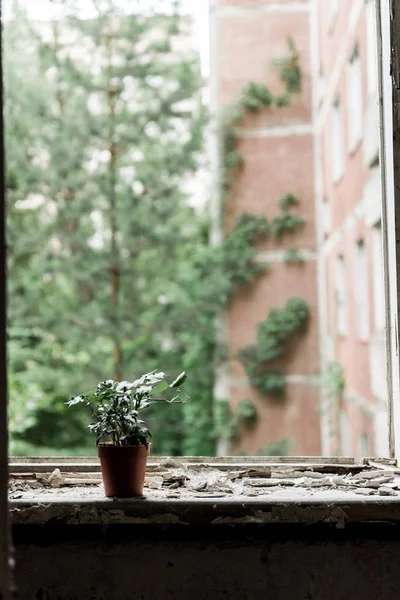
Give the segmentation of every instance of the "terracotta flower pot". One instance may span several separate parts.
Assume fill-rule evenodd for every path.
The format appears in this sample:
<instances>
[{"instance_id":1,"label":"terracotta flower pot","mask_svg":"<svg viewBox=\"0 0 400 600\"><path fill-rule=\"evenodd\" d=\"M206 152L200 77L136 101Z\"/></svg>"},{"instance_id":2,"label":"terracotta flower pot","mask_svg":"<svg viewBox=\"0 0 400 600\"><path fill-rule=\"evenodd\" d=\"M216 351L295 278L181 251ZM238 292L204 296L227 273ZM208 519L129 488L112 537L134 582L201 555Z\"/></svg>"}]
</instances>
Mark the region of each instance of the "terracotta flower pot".
<instances>
[{"instance_id":1,"label":"terracotta flower pot","mask_svg":"<svg viewBox=\"0 0 400 600\"><path fill-rule=\"evenodd\" d=\"M147 448L143 445L137 446L116 446L110 443L98 444L98 454L100 461L105 493L106 497L133 497L142 495L146 470L147 459L150 449L150 443Z\"/></svg>"}]
</instances>

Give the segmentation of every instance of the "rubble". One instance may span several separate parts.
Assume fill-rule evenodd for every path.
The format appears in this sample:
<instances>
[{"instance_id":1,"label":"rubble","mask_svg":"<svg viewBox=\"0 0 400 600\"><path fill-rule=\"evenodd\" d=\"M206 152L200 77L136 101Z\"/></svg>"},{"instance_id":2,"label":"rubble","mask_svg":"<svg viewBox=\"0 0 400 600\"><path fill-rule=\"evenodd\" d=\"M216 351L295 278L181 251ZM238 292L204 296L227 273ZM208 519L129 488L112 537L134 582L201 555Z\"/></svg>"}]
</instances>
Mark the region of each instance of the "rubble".
<instances>
[{"instance_id":1,"label":"rubble","mask_svg":"<svg viewBox=\"0 0 400 600\"><path fill-rule=\"evenodd\" d=\"M381 486L378 491L379 495L384 496L396 496L397 494L397 493L394 489L387 487Z\"/></svg>"},{"instance_id":2,"label":"rubble","mask_svg":"<svg viewBox=\"0 0 400 600\"><path fill-rule=\"evenodd\" d=\"M317 498L328 497L341 497L378 495L383 496L400 496L400 471L394 468L388 471L383 464L381 468L356 467L345 470L341 466L338 475L332 466L331 473L324 464L319 472L317 465L292 468L289 464L261 465L257 468L230 470L202 463L187 465L182 461L171 458L161 459L157 466L147 473L145 483L145 497L159 498L242 498L284 496L304 498L310 495ZM103 492L100 472L63 473L60 468L56 468L50 473L18 473L10 475L10 499L34 499L40 496L47 498L55 494L68 497L75 495L84 498L102 496Z\"/></svg>"}]
</instances>

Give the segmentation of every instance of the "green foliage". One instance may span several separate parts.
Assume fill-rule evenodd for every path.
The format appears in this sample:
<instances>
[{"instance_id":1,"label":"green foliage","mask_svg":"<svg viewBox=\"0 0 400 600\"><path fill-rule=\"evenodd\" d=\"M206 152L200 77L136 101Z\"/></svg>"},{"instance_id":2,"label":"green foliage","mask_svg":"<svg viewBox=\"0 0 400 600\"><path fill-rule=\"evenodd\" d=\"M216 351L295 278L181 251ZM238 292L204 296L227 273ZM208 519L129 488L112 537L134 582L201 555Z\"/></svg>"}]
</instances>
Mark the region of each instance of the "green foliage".
<instances>
[{"instance_id":1,"label":"green foliage","mask_svg":"<svg viewBox=\"0 0 400 600\"><path fill-rule=\"evenodd\" d=\"M257 343L241 349L238 355L253 386L265 394L271 396L282 396L285 391L285 379L284 375L271 367L271 363L285 354L288 341L292 335L303 331L309 319L309 310L306 302L298 298L290 298L284 308L271 310L266 320L260 323L257 328Z\"/></svg>"},{"instance_id":2,"label":"green foliage","mask_svg":"<svg viewBox=\"0 0 400 600\"><path fill-rule=\"evenodd\" d=\"M326 415L329 431L329 437L332 438L339 434L338 427L338 416L340 413L340 405L345 392L346 384L343 368L341 364L335 361L331 361L328 365L326 370L321 377L320 383L321 387L321 412Z\"/></svg>"},{"instance_id":3,"label":"green foliage","mask_svg":"<svg viewBox=\"0 0 400 600\"><path fill-rule=\"evenodd\" d=\"M224 403L217 402L214 408L213 394L215 367L226 359L225 350L217 342L217 317L230 299L241 286L251 284L257 276L266 271L266 265L256 260L256 243L259 238L266 235L268 228L268 221L262 216L244 214L237 221L233 229L222 241L218 247L195 244L186 252L191 258L177 274L175 284L180 293L175 306L170 306L170 323L176 323L171 333L177 341L177 348L183 360L183 368L190 373L187 389L188 393L195 401L183 406L184 428L187 432L183 444L184 453L190 455L214 455L215 440L222 435L228 438L232 438L230 416L223 414ZM214 422L215 428L209 425Z\"/></svg>"},{"instance_id":4,"label":"green foliage","mask_svg":"<svg viewBox=\"0 0 400 600\"><path fill-rule=\"evenodd\" d=\"M95 422L88 426L91 432L95 433L97 446L106 437L111 439L113 445L122 446L134 446L143 445L147 447L151 438L151 434L144 421L139 418L141 412L155 402L160 401L169 403L186 402L190 398L180 389L186 379L186 375L183 371L170 385L164 373L154 371L144 375L134 382L109 380L100 382L95 390L72 398L67 404L71 406L83 403L91 409L92 417ZM167 392L173 390L172 397L168 397Z\"/></svg>"},{"instance_id":5,"label":"green foliage","mask_svg":"<svg viewBox=\"0 0 400 600\"><path fill-rule=\"evenodd\" d=\"M274 97L271 91L262 83L250 82L245 85L240 94L238 103L242 110L242 116L245 111L254 112L258 112L263 108L267 108L271 106L274 100Z\"/></svg>"},{"instance_id":6,"label":"green foliage","mask_svg":"<svg viewBox=\"0 0 400 600\"><path fill-rule=\"evenodd\" d=\"M288 456L290 452L290 448L292 444L291 440L289 438L285 438L276 442L271 442L264 448L259 450L257 453L258 456Z\"/></svg>"},{"instance_id":7,"label":"green foliage","mask_svg":"<svg viewBox=\"0 0 400 600\"><path fill-rule=\"evenodd\" d=\"M70 19L43 24L28 21L22 10L7 22L5 33L7 204L9 260L9 351L11 448L36 447L64 448L72 452L86 444L89 416L82 405L67 414L65 403L73 388L91 388L108 372L115 381L155 369L161 362L173 372L184 362L190 365L202 358L207 374L199 368L188 386L213 388L210 377L213 347L209 315L205 317L201 327L211 332L198 355L191 343L189 321L196 327L201 319L191 315L202 307L201 288L193 289L191 278L198 275L190 253L194 247L208 251L208 225L189 205L181 183L195 174L203 148L203 134L206 117L198 92L202 85L198 55L171 55L170 36L181 34L183 21L179 15L130 13L123 15L115 8L97 2L98 16L88 21L75 18L72 6ZM154 436L154 451L160 454L181 454L190 428L185 423L185 405L177 405L173 411L161 404L149 407L148 422ZM215 435L209 419L204 447L212 455ZM213 396L202 395L200 412L207 420ZM85 51L75 53L70 40L90 50L90 61ZM196 439L198 418L189 434Z\"/></svg>"},{"instance_id":8,"label":"green foliage","mask_svg":"<svg viewBox=\"0 0 400 600\"><path fill-rule=\"evenodd\" d=\"M297 206L299 202L299 199L297 195L291 192L288 192L282 196L278 201L277 203L279 207L280 207L282 211L287 211L292 207Z\"/></svg>"},{"instance_id":9,"label":"green foliage","mask_svg":"<svg viewBox=\"0 0 400 600\"><path fill-rule=\"evenodd\" d=\"M215 414L216 430L219 437L232 441L237 439L241 427L251 428L257 422L258 416L257 410L253 403L250 399L246 399L239 402L234 411L232 411L227 401L220 401L216 403L216 414Z\"/></svg>"},{"instance_id":10,"label":"green foliage","mask_svg":"<svg viewBox=\"0 0 400 600\"><path fill-rule=\"evenodd\" d=\"M255 424L257 420L258 416L257 410L253 403L249 398L244 400L240 401L236 408L235 413L239 421L239 423L247 426L251 426Z\"/></svg>"},{"instance_id":11,"label":"green foliage","mask_svg":"<svg viewBox=\"0 0 400 600\"><path fill-rule=\"evenodd\" d=\"M337 398L343 396L345 389L345 382L343 368L338 362L330 362L328 366L326 371L322 377L321 383L322 387L329 395Z\"/></svg>"},{"instance_id":12,"label":"green foliage","mask_svg":"<svg viewBox=\"0 0 400 600\"><path fill-rule=\"evenodd\" d=\"M304 258L300 251L298 249L292 248L294 249L290 249L286 250L284 258L285 263L290 264L303 264L304 262Z\"/></svg>"},{"instance_id":13,"label":"green foliage","mask_svg":"<svg viewBox=\"0 0 400 600\"><path fill-rule=\"evenodd\" d=\"M290 95L285 93L285 94L280 95L275 97L275 106L278 108L283 108L287 107L291 105L291 97Z\"/></svg>"},{"instance_id":14,"label":"green foliage","mask_svg":"<svg viewBox=\"0 0 400 600\"><path fill-rule=\"evenodd\" d=\"M286 234L294 232L295 230L304 225L305 221L301 215L291 212L291 208L298 205L298 197L294 194L289 192L277 201L281 210L279 214L274 218L271 224L271 234L279 240Z\"/></svg>"},{"instance_id":15,"label":"green foliage","mask_svg":"<svg viewBox=\"0 0 400 600\"><path fill-rule=\"evenodd\" d=\"M180 35L183 28L179 14L122 14L115 8L94 2L99 14L91 20L78 19L71 4L70 17L62 21L48 22L48 29L35 22L29 22L21 10L5 26L5 107L7 175L7 216L9 259L9 351L11 452L31 454L86 451L89 416L82 402L67 414L65 403L73 388L92 388L108 372L114 381L154 370L161 362L169 373L181 367L192 374L185 388L194 401L171 408L163 403L148 406L148 423L153 435L155 454L214 455L217 430L213 425L214 366L222 359L217 339L216 317L240 287L249 284L268 267L256 260L257 239L271 233L271 225L264 216L243 215L218 248L209 246L209 221L190 207L182 185L198 170L207 118L198 93L202 85L198 55L171 55L170 35ZM235 129L250 111L290 101L287 91L276 99L263 84L251 83L245 87L226 119L223 140L225 186L227 190L243 162L239 151ZM74 39L91 53L73 51L69 41Z\"/></svg>"},{"instance_id":16,"label":"green foliage","mask_svg":"<svg viewBox=\"0 0 400 600\"><path fill-rule=\"evenodd\" d=\"M299 65L299 58L293 38L288 38L288 45L289 53L287 57L273 60L272 63L279 68L282 81L285 85L285 92L275 96L265 84L258 82L250 82L246 84L238 95L235 101L226 111L223 119L221 140L223 163L222 192L228 193L235 181L238 172L244 163L243 157L238 150L238 140L235 128L243 123L247 115L257 113L274 105L278 108L290 106L293 95L301 92L301 71Z\"/></svg>"},{"instance_id":17,"label":"green foliage","mask_svg":"<svg viewBox=\"0 0 400 600\"><path fill-rule=\"evenodd\" d=\"M281 78L285 84L286 94L296 94L301 92L302 80L301 70L299 64L299 57L293 37L288 37L288 49L289 51L288 56L281 58L273 59L272 64L280 68Z\"/></svg>"}]
</instances>

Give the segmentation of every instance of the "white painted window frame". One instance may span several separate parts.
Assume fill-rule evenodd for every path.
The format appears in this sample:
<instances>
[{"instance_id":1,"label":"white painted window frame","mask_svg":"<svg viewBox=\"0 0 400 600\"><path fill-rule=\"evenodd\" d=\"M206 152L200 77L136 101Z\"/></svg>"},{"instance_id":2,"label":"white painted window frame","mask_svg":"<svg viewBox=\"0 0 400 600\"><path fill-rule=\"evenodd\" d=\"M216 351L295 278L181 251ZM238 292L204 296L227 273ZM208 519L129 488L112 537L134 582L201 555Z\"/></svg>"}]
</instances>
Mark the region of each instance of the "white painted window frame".
<instances>
[{"instance_id":1,"label":"white painted window frame","mask_svg":"<svg viewBox=\"0 0 400 600\"><path fill-rule=\"evenodd\" d=\"M371 227L372 239L372 272L374 296L373 297L373 332L377 335L384 335L385 327L385 310L384 287L384 278L383 255L382 250L383 246L382 225L382 220L380 219Z\"/></svg>"},{"instance_id":2,"label":"white painted window frame","mask_svg":"<svg viewBox=\"0 0 400 600\"><path fill-rule=\"evenodd\" d=\"M330 32L333 28L334 28L339 11L339 1L341 0L329 0L329 5L328 28Z\"/></svg>"},{"instance_id":3,"label":"white painted window frame","mask_svg":"<svg viewBox=\"0 0 400 600\"><path fill-rule=\"evenodd\" d=\"M346 336L348 333L348 293L346 277L346 260L344 254L340 253L335 257L334 272L334 283L335 321L334 326L337 334L341 336Z\"/></svg>"},{"instance_id":4,"label":"white painted window frame","mask_svg":"<svg viewBox=\"0 0 400 600\"><path fill-rule=\"evenodd\" d=\"M400 140L398 135L393 144L393 122L400 123L400 3L396 0L376 0L378 20L378 49L381 67L379 71L379 87L381 118L381 154L383 197L382 217L383 249L385 272L385 285L387 342L388 387L390 414L389 436L390 452L391 457L400 458L400 379L398 318L400 311L400 244L396 244L396 239L400 239L400 188L394 186L394 181L400 179ZM7 549L8 528L6 491L7 475L6 401L6 377L5 342L0 349L0 377L2 388L0 407L0 596L5 600L10 598L7 573L8 557ZM4 248L4 185L0 197L0 245ZM3 284L0 294L0 327L5 335L5 292ZM4 260L0 266L0 279L5 283L4 270ZM308 462L318 463L324 460L313 457ZM4 158L0 158L0 177L3 176L2 162ZM296 462L295 456L284 462ZM389 69L392 60L393 80ZM57 467L63 459L59 458L56 463ZM72 462L70 458L65 460Z\"/></svg>"},{"instance_id":5,"label":"white painted window frame","mask_svg":"<svg viewBox=\"0 0 400 600\"><path fill-rule=\"evenodd\" d=\"M378 91L378 75L377 52L377 40L375 22L376 22L375 13L375 0L365 0L366 37L366 50L367 72L367 88L369 97L375 97Z\"/></svg>"},{"instance_id":6,"label":"white painted window frame","mask_svg":"<svg viewBox=\"0 0 400 600\"><path fill-rule=\"evenodd\" d=\"M354 283L353 296L355 307L356 327L357 337L362 340L367 340L370 334L369 311L370 306L369 295L369 264L367 246L366 242L364 238L358 238L354 245L355 259L353 264L354 266L353 281Z\"/></svg>"},{"instance_id":7,"label":"white painted window frame","mask_svg":"<svg viewBox=\"0 0 400 600\"><path fill-rule=\"evenodd\" d=\"M343 106L340 97L336 97L331 108L331 144L332 166L332 179L335 184L341 180L344 174L345 168L345 157L343 123Z\"/></svg>"},{"instance_id":8,"label":"white painted window frame","mask_svg":"<svg viewBox=\"0 0 400 600\"><path fill-rule=\"evenodd\" d=\"M394 185L400 176L400 140L397 134L395 139L393 123L400 123L400 6L397 0L376 0L378 57L378 80L381 132L380 157L382 180L382 224L385 300L386 344L389 419L389 455L400 460L400 364L399 345L400 281L400 248L396 241L400 236L400 190Z\"/></svg>"},{"instance_id":9,"label":"white painted window frame","mask_svg":"<svg viewBox=\"0 0 400 600\"><path fill-rule=\"evenodd\" d=\"M354 47L349 59L347 66L347 80L346 84L347 104L347 114L348 149L351 154L356 150L363 138L364 113L363 96L363 86L362 69L359 46L358 42Z\"/></svg>"}]
</instances>

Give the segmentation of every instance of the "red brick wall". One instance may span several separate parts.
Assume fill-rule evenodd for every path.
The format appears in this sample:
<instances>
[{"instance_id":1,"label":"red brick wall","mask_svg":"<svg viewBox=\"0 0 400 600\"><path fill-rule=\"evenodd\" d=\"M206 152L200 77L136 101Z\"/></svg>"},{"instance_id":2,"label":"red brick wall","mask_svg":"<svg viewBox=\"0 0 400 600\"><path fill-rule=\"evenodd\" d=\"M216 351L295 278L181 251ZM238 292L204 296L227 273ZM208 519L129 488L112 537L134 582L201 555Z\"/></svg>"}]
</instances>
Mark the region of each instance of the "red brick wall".
<instances>
[{"instance_id":1,"label":"red brick wall","mask_svg":"<svg viewBox=\"0 0 400 600\"><path fill-rule=\"evenodd\" d=\"M372 233L371 224L366 222L366 214L362 204L365 187L372 175L371 170L365 165L364 148L367 119L365 123L363 138L355 150L350 151L348 144L347 82L346 73L348 62L356 44L358 44L363 78L363 115L366 119L367 107L375 98L368 97L366 33L367 29L365 4L356 0L340 0L339 11L335 20L329 25L327 12L322 9L323 2L319 2L320 69L324 76L325 88L318 117L323 150L323 172L325 201L329 207L331 224L326 234L326 240L321 250L327 273L326 285L327 293L326 328L333 349L329 358L342 364L346 385L346 391L342 409L350 418L350 449L352 454L359 456L360 434L367 434L370 440L371 455L375 452L377 442L374 430L374 415L377 400L371 388L371 373L370 350L371 338L374 334L374 301L372 247ZM369 266L369 325L370 333L366 339L360 339L356 325L355 289L357 285L357 275L355 263L355 246L360 239L364 240ZM338 255L343 255L346 265L347 311L347 331L345 335L338 335L334 319L334 272L335 260ZM343 177L337 182L333 181L332 170L331 129L332 105L336 97L340 97L343 123L344 169ZM337 449L338 441L334 436L330 441L330 450ZM357 215L352 214L358 204ZM376 197L377 206L381 200Z\"/></svg>"},{"instance_id":2,"label":"red brick wall","mask_svg":"<svg viewBox=\"0 0 400 600\"><path fill-rule=\"evenodd\" d=\"M271 240L259 247L260 252L265 252L271 269L255 283L241 290L231 302L227 314L228 349L232 358L228 393L232 409L243 399L251 398L258 409L258 423L251 429L243 428L239 439L232 445L232 451L241 450L253 454L270 443L288 438L292 441L291 453L295 455L317 455L321 452L317 381L319 373L318 308L315 258L306 261L302 266L285 264L280 256L268 256L268 252L290 248L316 250L315 196L314 191L314 157L312 127L312 91L310 45L310 15L307 2L273 1L220 0L213 13L217 29L216 67L214 75L217 79L218 97L222 105L229 104L247 82L262 81L276 94L284 92L277 68L271 65L271 60L288 54L287 37L293 37L298 52L302 75L302 93L293 97L292 106L282 109L266 109L260 114L247 119L242 128L246 130L241 138L239 150L244 156L244 167L224 205L224 229L232 228L236 217L244 211L265 215L270 219L278 213L277 200L288 190L299 195L300 201L297 211L307 220L303 230L287 236L279 243ZM260 395L249 383L242 366L234 357L239 349L255 341L257 324L266 318L271 308L284 306L289 297L303 297L309 304L311 316L307 332L291 341L287 354L277 367L289 376L285 399L279 400Z\"/></svg>"}]
</instances>

